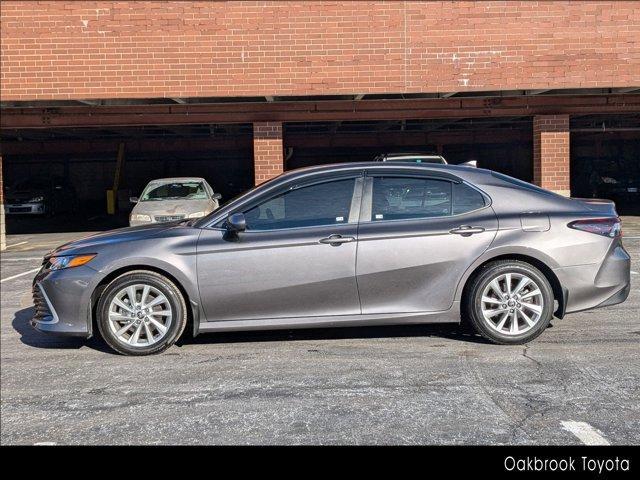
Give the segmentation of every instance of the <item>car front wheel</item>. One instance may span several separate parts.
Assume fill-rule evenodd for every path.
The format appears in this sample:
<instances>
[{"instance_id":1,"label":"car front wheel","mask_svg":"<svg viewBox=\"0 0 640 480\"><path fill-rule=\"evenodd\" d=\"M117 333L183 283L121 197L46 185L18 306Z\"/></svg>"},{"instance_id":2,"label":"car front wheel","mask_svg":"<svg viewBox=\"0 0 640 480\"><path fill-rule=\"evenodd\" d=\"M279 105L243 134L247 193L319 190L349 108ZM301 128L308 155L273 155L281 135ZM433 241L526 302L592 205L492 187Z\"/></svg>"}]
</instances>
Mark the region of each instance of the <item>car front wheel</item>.
<instances>
[{"instance_id":1,"label":"car front wheel","mask_svg":"<svg viewBox=\"0 0 640 480\"><path fill-rule=\"evenodd\" d=\"M125 273L112 281L101 294L97 308L97 322L100 333L108 345L118 352L127 355L147 355L161 352L171 346L181 335L186 325L187 313L185 301L180 291L174 283L166 277L155 272L140 270Z\"/></svg>"},{"instance_id":2,"label":"car front wheel","mask_svg":"<svg viewBox=\"0 0 640 480\"><path fill-rule=\"evenodd\" d=\"M524 344L539 336L547 327L553 316L554 304L553 291L546 277L535 267L525 262L514 260L502 260L486 264L473 279L464 301L464 309L472 325L478 333L495 343L502 344Z\"/></svg>"}]
</instances>

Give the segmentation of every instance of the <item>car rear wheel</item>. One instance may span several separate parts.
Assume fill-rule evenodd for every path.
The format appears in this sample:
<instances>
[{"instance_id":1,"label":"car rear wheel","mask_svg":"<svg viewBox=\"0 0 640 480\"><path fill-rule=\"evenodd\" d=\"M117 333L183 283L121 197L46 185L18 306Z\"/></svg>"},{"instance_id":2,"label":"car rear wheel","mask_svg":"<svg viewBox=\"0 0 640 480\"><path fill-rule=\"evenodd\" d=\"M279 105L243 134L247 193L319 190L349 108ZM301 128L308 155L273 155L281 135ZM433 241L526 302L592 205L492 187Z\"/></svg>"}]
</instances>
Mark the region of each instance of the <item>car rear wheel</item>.
<instances>
[{"instance_id":1,"label":"car rear wheel","mask_svg":"<svg viewBox=\"0 0 640 480\"><path fill-rule=\"evenodd\" d=\"M101 294L97 308L97 322L100 333L109 346L120 353L127 355L147 355L161 352L171 346L181 335L186 325L187 315L185 300L176 285L166 277L155 272L140 270L125 273L112 281Z\"/></svg>"},{"instance_id":2,"label":"car rear wheel","mask_svg":"<svg viewBox=\"0 0 640 480\"><path fill-rule=\"evenodd\" d=\"M529 342L541 334L547 327L553 315L554 305L553 291L546 277L535 267L525 262L514 260L502 260L487 264L473 279L464 301L464 308L472 325L477 332L494 343L503 344L521 344Z\"/></svg>"}]
</instances>

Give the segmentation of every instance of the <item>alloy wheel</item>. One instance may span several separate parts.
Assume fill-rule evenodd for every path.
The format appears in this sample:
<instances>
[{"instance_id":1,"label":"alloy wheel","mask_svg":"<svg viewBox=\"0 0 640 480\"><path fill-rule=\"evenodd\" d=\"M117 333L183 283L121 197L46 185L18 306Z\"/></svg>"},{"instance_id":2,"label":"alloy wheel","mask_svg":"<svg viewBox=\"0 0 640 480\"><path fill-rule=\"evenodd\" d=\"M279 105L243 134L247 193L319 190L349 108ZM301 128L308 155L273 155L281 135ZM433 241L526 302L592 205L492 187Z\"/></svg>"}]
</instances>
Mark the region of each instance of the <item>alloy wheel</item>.
<instances>
[{"instance_id":1,"label":"alloy wheel","mask_svg":"<svg viewBox=\"0 0 640 480\"><path fill-rule=\"evenodd\" d=\"M512 272L498 275L487 284L482 293L481 302L482 315L487 324L494 330L503 335L515 336L525 333L533 328L542 317L544 305L543 295L539 286L533 279L521 273Z\"/></svg>"},{"instance_id":2,"label":"alloy wheel","mask_svg":"<svg viewBox=\"0 0 640 480\"><path fill-rule=\"evenodd\" d=\"M118 341L126 345L136 347L145 347L158 342L166 335L172 322L173 310L167 297L157 288L147 284L140 283L125 287L116 294L110 302L108 314L109 326L112 332Z\"/></svg>"}]
</instances>

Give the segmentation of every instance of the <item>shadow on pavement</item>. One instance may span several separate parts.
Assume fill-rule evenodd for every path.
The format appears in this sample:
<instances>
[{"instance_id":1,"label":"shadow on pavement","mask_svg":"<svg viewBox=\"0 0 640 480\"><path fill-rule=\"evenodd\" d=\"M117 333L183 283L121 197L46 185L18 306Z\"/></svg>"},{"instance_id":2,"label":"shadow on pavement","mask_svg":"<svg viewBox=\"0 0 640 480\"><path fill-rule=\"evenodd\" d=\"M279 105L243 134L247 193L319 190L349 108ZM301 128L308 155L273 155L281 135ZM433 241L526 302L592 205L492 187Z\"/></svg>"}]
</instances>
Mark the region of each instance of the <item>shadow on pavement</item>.
<instances>
[{"instance_id":1,"label":"shadow on pavement","mask_svg":"<svg viewBox=\"0 0 640 480\"><path fill-rule=\"evenodd\" d=\"M255 342L271 342L317 340L364 339L375 338L421 337L438 337L466 342L483 344L490 343L478 335L464 332L459 325L409 325L403 326L325 328L290 330L246 331L210 333L202 334L195 338L187 334L177 342L177 346L186 346L192 344L225 344ZM12 321L12 326L20 335L20 341L26 345L37 348L48 349L78 349L85 346L102 352L116 354L103 341L98 335L94 335L91 339L57 336L36 331L29 323L34 313L33 306L16 312Z\"/></svg>"},{"instance_id":2,"label":"shadow on pavement","mask_svg":"<svg viewBox=\"0 0 640 480\"><path fill-rule=\"evenodd\" d=\"M5 218L6 224L6 231L7 235L24 234L51 233L97 231L104 231L128 226L128 218L125 214L121 214L113 216L105 215L90 216L82 214L71 214L52 217L6 216Z\"/></svg>"},{"instance_id":3,"label":"shadow on pavement","mask_svg":"<svg viewBox=\"0 0 640 480\"><path fill-rule=\"evenodd\" d=\"M430 325L375 326L303 329L287 330L277 330L204 333L196 337L185 337L177 344L181 346L192 344L210 344L260 342L320 340L367 339L374 338L435 337L479 344L490 344L483 337L467 331L459 325L454 324L448 325L444 324Z\"/></svg>"},{"instance_id":4,"label":"shadow on pavement","mask_svg":"<svg viewBox=\"0 0 640 480\"><path fill-rule=\"evenodd\" d=\"M115 353L97 336L87 340L82 338L58 336L37 331L30 325L30 321L34 314L34 308L30 307L15 312L12 322L12 326L16 332L20 333L20 341L26 345L33 347L45 349L78 349L84 346L100 351L108 353Z\"/></svg>"}]
</instances>

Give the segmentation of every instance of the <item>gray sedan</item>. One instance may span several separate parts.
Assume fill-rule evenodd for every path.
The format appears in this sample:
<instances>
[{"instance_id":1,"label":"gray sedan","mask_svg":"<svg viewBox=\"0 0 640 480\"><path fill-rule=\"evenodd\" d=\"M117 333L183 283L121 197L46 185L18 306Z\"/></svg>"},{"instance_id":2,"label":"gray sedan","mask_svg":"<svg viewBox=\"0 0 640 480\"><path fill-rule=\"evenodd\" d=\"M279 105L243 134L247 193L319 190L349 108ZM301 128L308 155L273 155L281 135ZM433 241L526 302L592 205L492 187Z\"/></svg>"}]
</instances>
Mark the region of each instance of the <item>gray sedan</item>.
<instances>
[{"instance_id":1,"label":"gray sedan","mask_svg":"<svg viewBox=\"0 0 640 480\"><path fill-rule=\"evenodd\" d=\"M619 221L612 201L568 199L516 179L487 170L460 166L371 162L312 167L286 173L247 192L204 218L115 230L63 245L47 255L33 285L36 312L31 324L43 332L89 337L98 331L112 348L124 354L142 355L160 352L176 342L188 324L195 334L236 330L447 322L466 322L484 337L498 344L520 344L533 340L545 330L554 315L560 319L567 313L624 302L630 291L630 258L623 247Z\"/></svg>"}]
</instances>

